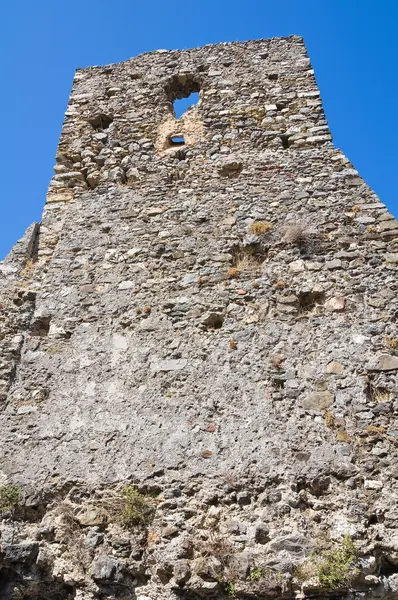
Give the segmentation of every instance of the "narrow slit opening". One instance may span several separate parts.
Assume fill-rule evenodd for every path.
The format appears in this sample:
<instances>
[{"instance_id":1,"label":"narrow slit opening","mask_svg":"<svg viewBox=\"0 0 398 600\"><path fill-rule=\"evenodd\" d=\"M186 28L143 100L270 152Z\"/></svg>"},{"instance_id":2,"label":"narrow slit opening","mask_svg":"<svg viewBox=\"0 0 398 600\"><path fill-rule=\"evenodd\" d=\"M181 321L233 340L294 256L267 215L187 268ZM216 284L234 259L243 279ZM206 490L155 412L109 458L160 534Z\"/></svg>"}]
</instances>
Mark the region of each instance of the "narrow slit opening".
<instances>
[{"instance_id":1,"label":"narrow slit opening","mask_svg":"<svg viewBox=\"0 0 398 600\"><path fill-rule=\"evenodd\" d=\"M172 135L174 136L169 136L168 140L169 144L169 147L181 146L185 145L185 140L183 136L179 135Z\"/></svg>"},{"instance_id":2,"label":"narrow slit opening","mask_svg":"<svg viewBox=\"0 0 398 600\"><path fill-rule=\"evenodd\" d=\"M287 135L281 135L280 137L282 144L283 149L288 149L289 147L289 136Z\"/></svg>"}]
</instances>

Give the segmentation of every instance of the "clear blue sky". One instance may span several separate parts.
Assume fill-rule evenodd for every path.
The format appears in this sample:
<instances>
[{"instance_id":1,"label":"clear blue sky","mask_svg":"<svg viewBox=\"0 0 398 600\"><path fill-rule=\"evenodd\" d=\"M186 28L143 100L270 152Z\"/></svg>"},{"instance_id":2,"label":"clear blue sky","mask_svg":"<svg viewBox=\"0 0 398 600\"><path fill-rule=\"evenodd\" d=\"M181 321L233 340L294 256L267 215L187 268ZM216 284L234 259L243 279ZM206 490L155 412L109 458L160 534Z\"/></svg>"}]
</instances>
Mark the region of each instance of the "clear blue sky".
<instances>
[{"instance_id":1,"label":"clear blue sky","mask_svg":"<svg viewBox=\"0 0 398 600\"><path fill-rule=\"evenodd\" d=\"M0 24L0 46L2 59L0 104L1 126L0 259L5 255L31 222L40 220L74 72L76 68L122 61L143 52L161 48L187 48L211 43L297 34L303 35L313 64L336 146L341 148L391 211L398 217L397 177L398 167L398 2L393 0L156 0L4 0Z\"/></svg>"}]
</instances>

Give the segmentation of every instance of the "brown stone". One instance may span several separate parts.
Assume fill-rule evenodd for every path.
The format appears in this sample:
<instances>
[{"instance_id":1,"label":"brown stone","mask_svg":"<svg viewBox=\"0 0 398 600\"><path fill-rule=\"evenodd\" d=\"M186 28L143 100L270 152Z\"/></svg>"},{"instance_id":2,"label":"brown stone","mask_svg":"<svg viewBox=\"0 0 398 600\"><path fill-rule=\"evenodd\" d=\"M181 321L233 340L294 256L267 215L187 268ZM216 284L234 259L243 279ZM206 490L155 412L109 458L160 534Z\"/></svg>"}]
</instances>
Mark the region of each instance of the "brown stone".
<instances>
[{"instance_id":1,"label":"brown stone","mask_svg":"<svg viewBox=\"0 0 398 600\"><path fill-rule=\"evenodd\" d=\"M340 312L344 310L345 306L345 298L342 296L336 296L331 298L325 302L325 308L330 311L335 312Z\"/></svg>"},{"instance_id":2,"label":"brown stone","mask_svg":"<svg viewBox=\"0 0 398 600\"><path fill-rule=\"evenodd\" d=\"M231 216L224 219L223 224L228 226L232 226L236 224L236 217L232 216Z\"/></svg>"},{"instance_id":3,"label":"brown stone","mask_svg":"<svg viewBox=\"0 0 398 600\"><path fill-rule=\"evenodd\" d=\"M344 371L344 367L339 362L335 361L331 361L327 366L325 370L325 373L330 374L342 374Z\"/></svg>"}]
</instances>

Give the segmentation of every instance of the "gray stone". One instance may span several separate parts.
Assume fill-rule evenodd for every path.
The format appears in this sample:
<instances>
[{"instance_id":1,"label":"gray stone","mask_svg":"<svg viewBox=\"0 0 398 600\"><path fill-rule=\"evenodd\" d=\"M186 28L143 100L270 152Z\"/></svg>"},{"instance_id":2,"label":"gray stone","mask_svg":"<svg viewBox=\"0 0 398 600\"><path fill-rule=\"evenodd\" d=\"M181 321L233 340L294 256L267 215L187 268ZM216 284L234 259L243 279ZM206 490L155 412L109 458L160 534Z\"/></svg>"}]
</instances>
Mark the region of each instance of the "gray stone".
<instances>
[{"instance_id":1,"label":"gray stone","mask_svg":"<svg viewBox=\"0 0 398 600\"><path fill-rule=\"evenodd\" d=\"M376 371L383 371L398 370L398 357L385 354L386 355L381 355L377 357L369 364L368 369Z\"/></svg>"},{"instance_id":2,"label":"gray stone","mask_svg":"<svg viewBox=\"0 0 398 600\"><path fill-rule=\"evenodd\" d=\"M104 534L100 532L95 528L90 528L88 532L87 533L85 541L85 545L90 548L94 548L101 544L104 538Z\"/></svg>"},{"instance_id":3,"label":"gray stone","mask_svg":"<svg viewBox=\"0 0 398 600\"><path fill-rule=\"evenodd\" d=\"M176 371L184 369L188 363L187 359L169 359L171 360L156 361L151 363L150 367L153 372L161 372Z\"/></svg>"},{"instance_id":4,"label":"gray stone","mask_svg":"<svg viewBox=\"0 0 398 600\"><path fill-rule=\"evenodd\" d=\"M270 549L274 552L286 551L287 552L294 555L299 556L306 554L308 546L308 542L303 535L296 533L298 534L291 534L274 538L269 544Z\"/></svg>"},{"instance_id":5,"label":"gray stone","mask_svg":"<svg viewBox=\"0 0 398 600\"><path fill-rule=\"evenodd\" d=\"M342 261L339 259L333 259L335 260L327 261L325 263L325 267L331 270L338 269L342 268Z\"/></svg>"},{"instance_id":6,"label":"gray stone","mask_svg":"<svg viewBox=\"0 0 398 600\"><path fill-rule=\"evenodd\" d=\"M36 558L39 551L39 544L34 542L26 542L28 543L12 544L6 544L2 545L2 557L4 561L11 563L24 563L29 564L33 562Z\"/></svg>"},{"instance_id":7,"label":"gray stone","mask_svg":"<svg viewBox=\"0 0 398 600\"><path fill-rule=\"evenodd\" d=\"M392 220L387 220L383 222L378 224L378 227L379 231L386 231L398 229L398 221L394 219L390 219Z\"/></svg>"},{"instance_id":8,"label":"gray stone","mask_svg":"<svg viewBox=\"0 0 398 600\"><path fill-rule=\"evenodd\" d=\"M109 582L113 580L115 575L118 564L117 560L108 556L103 555L96 558L91 567L91 574L92 578L96 581L103 582Z\"/></svg>"},{"instance_id":9,"label":"gray stone","mask_svg":"<svg viewBox=\"0 0 398 600\"><path fill-rule=\"evenodd\" d=\"M333 403L334 398L332 393L328 391L321 391L319 392L313 392L309 394L303 399L302 404L303 408L307 410L324 410L330 407Z\"/></svg>"}]
</instances>

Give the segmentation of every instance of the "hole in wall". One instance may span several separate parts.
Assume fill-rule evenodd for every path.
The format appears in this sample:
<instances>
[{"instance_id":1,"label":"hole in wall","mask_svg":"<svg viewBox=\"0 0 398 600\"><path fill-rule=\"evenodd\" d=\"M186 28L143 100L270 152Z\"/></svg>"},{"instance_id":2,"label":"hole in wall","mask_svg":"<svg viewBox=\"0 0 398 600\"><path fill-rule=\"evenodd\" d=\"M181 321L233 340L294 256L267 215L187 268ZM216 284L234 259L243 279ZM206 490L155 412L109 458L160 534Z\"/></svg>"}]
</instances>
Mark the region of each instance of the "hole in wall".
<instances>
[{"instance_id":1,"label":"hole in wall","mask_svg":"<svg viewBox=\"0 0 398 600\"><path fill-rule=\"evenodd\" d=\"M35 318L32 323L30 332L32 336L45 337L48 335L50 327L51 316L47 315L42 315Z\"/></svg>"},{"instance_id":2,"label":"hole in wall","mask_svg":"<svg viewBox=\"0 0 398 600\"><path fill-rule=\"evenodd\" d=\"M235 279L255 277L261 273L261 267L267 256L267 249L260 243L253 243L251 244L243 245L239 244L235 245L230 249L230 253L232 256L231 264L226 273L226 279Z\"/></svg>"},{"instance_id":3,"label":"hole in wall","mask_svg":"<svg viewBox=\"0 0 398 600\"><path fill-rule=\"evenodd\" d=\"M5 598L10 596L12 592L14 592L17 587L17 584L20 584L22 582L22 578L20 574L10 569L6 568L0 568L0 589L1 597Z\"/></svg>"},{"instance_id":4,"label":"hole in wall","mask_svg":"<svg viewBox=\"0 0 398 600\"><path fill-rule=\"evenodd\" d=\"M277 81L278 79L278 74L276 73L270 73L272 74L268 74L268 79L272 81Z\"/></svg>"},{"instance_id":5,"label":"hole in wall","mask_svg":"<svg viewBox=\"0 0 398 600\"><path fill-rule=\"evenodd\" d=\"M113 118L109 115L107 115L103 113L96 113L95 115L91 116L88 120L88 121L96 131L102 131L109 128L110 124L113 122Z\"/></svg>"},{"instance_id":6,"label":"hole in wall","mask_svg":"<svg viewBox=\"0 0 398 600\"><path fill-rule=\"evenodd\" d=\"M187 156L186 149L180 149L174 153L173 158L179 161L183 161L185 160ZM182 173L181 175L181 179L183 179Z\"/></svg>"},{"instance_id":7,"label":"hole in wall","mask_svg":"<svg viewBox=\"0 0 398 600\"><path fill-rule=\"evenodd\" d=\"M238 244L233 246L230 251L232 255L232 267L240 269L249 269L249 267L258 268L264 261L267 257L267 250L260 241L244 245Z\"/></svg>"},{"instance_id":8,"label":"hole in wall","mask_svg":"<svg viewBox=\"0 0 398 600\"><path fill-rule=\"evenodd\" d=\"M322 306L325 302L325 292L307 291L309 292L300 292L298 295L299 304L299 308L303 311L308 312L315 308L317 306Z\"/></svg>"},{"instance_id":9,"label":"hole in wall","mask_svg":"<svg viewBox=\"0 0 398 600\"><path fill-rule=\"evenodd\" d=\"M214 312L209 312L204 318L201 324L201 328L204 330L213 330L220 329L223 325L224 320L224 316L220 313Z\"/></svg>"},{"instance_id":10,"label":"hole in wall","mask_svg":"<svg viewBox=\"0 0 398 600\"><path fill-rule=\"evenodd\" d=\"M398 573L398 565L392 563L388 561L386 557L382 557L381 559L380 572L379 574L383 576L390 576L394 574Z\"/></svg>"},{"instance_id":11,"label":"hole in wall","mask_svg":"<svg viewBox=\"0 0 398 600\"><path fill-rule=\"evenodd\" d=\"M386 388L382 386L378 386L375 382L370 381L366 386L365 390L365 394L369 402L381 404L388 404L392 399L393 395L391 391Z\"/></svg>"},{"instance_id":12,"label":"hole in wall","mask_svg":"<svg viewBox=\"0 0 398 600\"><path fill-rule=\"evenodd\" d=\"M280 137L282 144L283 149L288 149L289 147L289 136L287 135L281 135Z\"/></svg>"},{"instance_id":13,"label":"hole in wall","mask_svg":"<svg viewBox=\"0 0 398 600\"><path fill-rule=\"evenodd\" d=\"M273 378L272 380L273 384L277 391L284 389L285 385L285 379L281 378Z\"/></svg>"},{"instance_id":14,"label":"hole in wall","mask_svg":"<svg viewBox=\"0 0 398 600\"><path fill-rule=\"evenodd\" d=\"M327 493L330 486L331 482L330 478L326 476L324 477L320 476L319 478L316 478L311 481L302 481L298 482L297 489L297 493L303 490L308 492L315 497L319 497Z\"/></svg>"},{"instance_id":15,"label":"hole in wall","mask_svg":"<svg viewBox=\"0 0 398 600\"><path fill-rule=\"evenodd\" d=\"M182 146L186 143L185 142L184 136L180 135L172 135L168 137L168 145L169 147L178 146Z\"/></svg>"},{"instance_id":16,"label":"hole in wall","mask_svg":"<svg viewBox=\"0 0 398 600\"><path fill-rule=\"evenodd\" d=\"M200 98L198 92L192 92L189 96L174 100L173 105L175 115L177 120L192 106L198 103Z\"/></svg>"},{"instance_id":17,"label":"hole in wall","mask_svg":"<svg viewBox=\"0 0 398 600\"><path fill-rule=\"evenodd\" d=\"M165 87L165 91L169 101L172 106L173 112L176 119L180 119L183 114L193 105L197 104L200 98L199 93L201 88L199 83L195 79L193 75L184 73L172 77Z\"/></svg>"},{"instance_id":18,"label":"hole in wall","mask_svg":"<svg viewBox=\"0 0 398 600\"><path fill-rule=\"evenodd\" d=\"M368 521L368 525L373 525L378 523L378 517L376 513L373 513L369 516Z\"/></svg>"}]
</instances>

